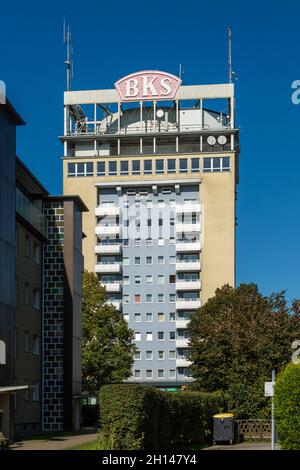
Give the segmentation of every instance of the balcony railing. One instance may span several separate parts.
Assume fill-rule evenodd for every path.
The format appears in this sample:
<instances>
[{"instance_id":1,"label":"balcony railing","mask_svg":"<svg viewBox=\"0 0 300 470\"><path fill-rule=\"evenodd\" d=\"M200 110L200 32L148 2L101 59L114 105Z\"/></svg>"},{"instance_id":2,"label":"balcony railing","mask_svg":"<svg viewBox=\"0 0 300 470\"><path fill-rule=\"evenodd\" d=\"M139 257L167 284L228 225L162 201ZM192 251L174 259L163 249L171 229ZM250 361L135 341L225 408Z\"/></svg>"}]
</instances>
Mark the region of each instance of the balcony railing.
<instances>
[{"instance_id":1,"label":"balcony railing","mask_svg":"<svg viewBox=\"0 0 300 470\"><path fill-rule=\"evenodd\" d=\"M191 233L200 232L201 230L201 226L200 222L194 223L186 222L188 223L182 222L177 222L176 225L176 232L185 233Z\"/></svg>"},{"instance_id":2,"label":"balcony railing","mask_svg":"<svg viewBox=\"0 0 300 470\"><path fill-rule=\"evenodd\" d=\"M201 267L201 265L200 261L191 261L181 260L176 262L176 270L179 271L200 271Z\"/></svg>"},{"instance_id":3,"label":"balcony railing","mask_svg":"<svg viewBox=\"0 0 300 470\"><path fill-rule=\"evenodd\" d=\"M97 244L95 247L95 253L98 254L120 254L122 249L120 244Z\"/></svg>"},{"instance_id":4,"label":"balcony railing","mask_svg":"<svg viewBox=\"0 0 300 470\"><path fill-rule=\"evenodd\" d=\"M101 262L103 263L97 263L95 266L95 272L98 273L120 273L121 271L121 263L112 263L114 262L107 263L109 262L105 263Z\"/></svg>"},{"instance_id":5,"label":"balcony railing","mask_svg":"<svg viewBox=\"0 0 300 470\"><path fill-rule=\"evenodd\" d=\"M182 279L176 281L176 289L177 291L196 290L200 290L201 288L201 281L199 280L191 280L185 279L187 280Z\"/></svg>"},{"instance_id":6,"label":"balcony railing","mask_svg":"<svg viewBox=\"0 0 300 470\"><path fill-rule=\"evenodd\" d=\"M196 242L182 242L178 241L177 243L176 241L176 252L197 252L201 251L201 245L200 241Z\"/></svg>"},{"instance_id":7,"label":"balcony railing","mask_svg":"<svg viewBox=\"0 0 300 470\"><path fill-rule=\"evenodd\" d=\"M197 309L201 307L201 303L200 299L182 299L182 298L176 300L176 309Z\"/></svg>"},{"instance_id":8,"label":"balcony railing","mask_svg":"<svg viewBox=\"0 0 300 470\"><path fill-rule=\"evenodd\" d=\"M101 282L101 285L106 288L106 291L110 293L111 292L121 292L122 288L122 286L121 281L117 281L115 282L109 282L105 283Z\"/></svg>"},{"instance_id":9,"label":"balcony railing","mask_svg":"<svg viewBox=\"0 0 300 470\"><path fill-rule=\"evenodd\" d=\"M95 227L95 231L96 235L101 236L110 235L114 235L120 234L120 226L118 225L98 225Z\"/></svg>"},{"instance_id":10,"label":"balcony railing","mask_svg":"<svg viewBox=\"0 0 300 470\"><path fill-rule=\"evenodd\" d=\"M201 211L201 204L197 203L188 203L184 204L177 204L176 207L176 213L200 213Z\"/></svg>"},{"instance_id":11,"label":"balcony railing","mask_svg":"<svg viewBox=\"0 0 300 470\"><path fill-rule=\"evenodd\" d=\"M39 232L47 238L48 230L47 223L47 219L39 208L35 205L17 188L16 193L16 211L31 225Z\"/></svg>"},{"instance_id":12,"label":"balcony railing","mask_svg":"<svg viewBox=\"0 0 300 470\"><path fill-rule=\"evenodd\" d=\"M95 210L95 215L100 217L107 216L118 216L120 213L120 208L117 206L105 204L98 206Z\"/></svg>"},{"instance_id":13,"label":"balcony railing","mask_svg":"<svg viewBox=\"0 0 300 470\"><path fill-rule=\"evenodd\" d=\"M186 358L182 357L180 358L176 358L176 367L188 367L193 363Z\"/></svg>"}]
</instances>

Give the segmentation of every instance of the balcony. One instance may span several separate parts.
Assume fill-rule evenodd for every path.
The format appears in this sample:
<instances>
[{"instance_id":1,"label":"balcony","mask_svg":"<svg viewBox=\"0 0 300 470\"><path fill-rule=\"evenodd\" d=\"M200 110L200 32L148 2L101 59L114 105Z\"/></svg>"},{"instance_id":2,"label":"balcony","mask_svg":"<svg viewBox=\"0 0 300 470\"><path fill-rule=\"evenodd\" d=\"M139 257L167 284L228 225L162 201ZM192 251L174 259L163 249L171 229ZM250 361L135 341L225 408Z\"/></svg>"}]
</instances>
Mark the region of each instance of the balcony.
<instances>
[{"instance_id":1,"label":"balcony","mask_svg":"<svg viewBox=\"0 0 300 470\"><path fill-rule=\"evenodd\" d=\"M95 253L98 254L121 254L121 249L122 249L120 244L97 244L95 247Z\"/></svg>"},{"instance_id":2,"label":"balcony","mask_svg":"<svg viewBox=\"0 0 300 470\"><path fill-rule=\"evenodd\" d=\"M110 262L112 263L97 263L95 266L95 272L98 273L104 274L107 273L120 273L121 271L121 263L116 263Z\"/></svg>"},{"instance_id":3,"label":"balcony","mask_svg":"<svg viewBox=\"0 0 300 470\"><path fill-rule=\"evenodd\" d=\"M46 237L48 236L47 219L39 208L31 202L32 201L28 198L17 188L16 191L16 212L41 234Z\"/></svg>"},{"instance_id":4,"label":"balcony","mask_svg":"<svg viewBox=\"0 0 300 470\"><path fill-rule=\"evenodd\" d=\"M199 290L201 289L201 281L199 280L190 280L186 279L188 280L182 280L176 281L176 290L179 291Z\"/></svg>"},{"instance_id":5,"label":"balcony","mask_svg":"<svg viewBox=\"0 0 300 470\"><path fill-rule=\"evenodd\" d=\"M199 203L188 203L184 204L180 204L176 205L176 212L177 214L184 213L190 213L188 214L195 213L201 213L201 204Z\"/></svg>"},{"instance_id":6,"label":"balcony","mask_svg":"<svg viewBox=\"0 0 300 470\"><path fill-rule=\"evenodd\" d=\"M190 271L188 272L196 271L200 271L201 269L201 265L200 261L177 261L176 264L176 271Z\"/></svg>"},{"instance_id":7,"label":"balcony","mask_svg":"<svg viewBox=\"0 0 300 470\"><path fill-rule=\"evenodd\" d=\"M191 223L177 222L176 225L176 232L179 233L199 233L201 230L201 226L200 222L195 223Z\"/></svg>"},{"instance_id":8,"label":"balcony","mask_svg":"<svg viewBox=\"0 0 300 470\"><path fill-rule=\"evenodd\" d=\"M122 288L122 284L121 281L114 281L116 282L101 283L102 286L106 288L106 291L109 293L113 293L111 292L117 293L121 292Z\"/></svg>"},{"instance_id":9,"label":"balcony","mask_svg":"<svg viewBox=\"0 0 300 470\"><path fill-rule=\"evenodd\" d=\"M201 250L201 243L199 242L177 242L176 245L176 252L200 252Z\"/></svg>"},{"instance_id":10,"label":"balcony","mask_svg":"<svg viewBox=\"0 0 300 470\"><path fill-rule=\"evenodd\" d=\"M191 310L197 309L201 307L201 303L200 299L177 299L176 302L176 309L182 309L186 310L193 309Z\"/></svg>"},{"instance_id":11,"label":"balcony","mask_svg":"<svg viewBox=\"0 0 300 470\"><path fill-rule=\"evenodd\" d=\"M100 217L109 216L119 216L120 212L120 208L118 206L106 204L104 204L97 207L96 207L95 211L95 215Z\"/></svg>"},{"instance_id":12,"label":"balcony","mask_svg":"<svg viewBox=\"0 0 300 470\"><path fill-rule=\"evenodd\" d=\"M179 319L181 320L176 320L175 326L176 324L176 329L186 329L188 326L190 320L188 319Z\"/></svg>"},{"instance_id":13,"label":"balcony","mask_svg":"<svg viewBox=\"0 0 300 470\"><path fill-rule=\"evenodd\" d=\"M120 234L120 226L118 225L97 225L95 228L95 232L97 236L115 236Z\"/></svg>"},{"instance_id":14,"label":"balcony","mask_svg":"<svg viewBox=\"0 0 300 470\"><path fill-rule=\"evenodd\" d=\"M189 339L187 338L179 338L177 339L176 340L176 348L185 348L189 347Z\"/></svg>"},{"instance_id":15,"label":"balcony","mask_svg":"<svg viewBox=\"0 0 300 470\"><path fill-rule=\"evenodd\" d=\"M191 361L190 362L187 358L181 357L180 358L176 358L176 367L188 367L192 364Z\"/></svg>"},{"instance_id":16,"label":"balcony","mask_svg":"<svg viewBox=\"0 0 300 470\"><path fill-rule=\"evenodd\" d=\"M121 301L117 300L108 300L108 303L115 307L117 311L118 310L120 311L122 306Z\"/></svg>"}]
</instances>

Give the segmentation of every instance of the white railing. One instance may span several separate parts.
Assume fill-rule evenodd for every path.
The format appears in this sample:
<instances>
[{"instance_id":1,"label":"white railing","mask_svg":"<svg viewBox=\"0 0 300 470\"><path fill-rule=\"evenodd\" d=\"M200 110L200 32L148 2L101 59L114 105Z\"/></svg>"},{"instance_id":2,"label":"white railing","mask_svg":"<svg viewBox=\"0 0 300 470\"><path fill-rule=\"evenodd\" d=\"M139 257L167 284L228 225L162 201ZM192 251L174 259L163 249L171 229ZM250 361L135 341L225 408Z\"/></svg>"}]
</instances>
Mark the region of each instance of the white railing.
<instances>
[{"instance_id":1,"label":"white railing","mask_svg":"<svg viewBox=\"0 0 300 470\"><path fill-rule=\"evenodd\" d=\"M200 222L194 223L195 224L191 223L177 222L176 225L176 232L179 233L197 233L201 231L201 226Z\"/></svg>"},{"instance_id":2,"label":"white railing","mask_svg":"<svg viewBox=\"0 0 300 470\"><path fill-rule=\"evenodd\" d=\"M183 338L181 339L176 339L176 348L185 348L189 346L189 339L187 338Z\"/></svg>"},{"instance_id":3,"label":"white railing","mask_svg":"<svg viewBox=\"0 0 300 470\"><path fill-rule=\"evenodd\" d=\"M101 282L101 285L106 288L106 291L110 293L111 292L121 292L121 285L122 287L121 281L117 281L115 282L109 282L105 283Z\"/></svg>"},{"instance_id":4,"label":"white railing","mask_svg":"<svg viewBox=\"0 0 300 470\"><path fill-rule=\"evenodd\" d=\"M188 319L182 319L180 320L176 320L176 324L175 322L176 329L186 329L188 325L190 320Z\"/></svg>"},{"instance_id":5,"label":"white railing","mask_svg":"<svg viewBox=\"0 0 300 470\"><path fill-rule=\"evenodd\" d=\"M97 207L96 207L95 211L95 215L100 217L103 216L118 216L120 213L120 209L118 206L106 204L104 204Z\"/></svg>"},{"instance_id":6,"label":"white railing","mask_svg":"<svg viewBox=\"0 0 300 470\"><path fill-rule=\"evenodd\" d=\"M188 359L184 358L177 358L176 361L176 367L189 367L192 363Z\"/></svg>"},{"instance_id":7,"label":"white railing","mask_svg":"<svg viewBox=\"0 0 300 470\"><path fill-rule=\"evenodd\" d=\"M110 300L112 301L108 301L108 303L114 306L117 310L121 310L121 301L115 300Z\"/></svg>"},{"instance_id":8,"label":"white railing","mask_svg":"<svg viewBox=\"0 0 300 470\"><path fill-rule=\"evenodd\" d=\"M95 272L98 273L119 273L121 270L121 264L119 263L97 263L95 266Z\"/></svg>"},{"instance_id":9,"label":"white railing","mask_svg":"<svg viewBox=\"0 0 300 470\"><path fill-rule=\"evenodd\" d=\"M201 251L201 243L199 242L177 242L176 245L176 251L179 252L197 252Z\"/></svg>"},{"instance_id":10,"label":"white railing","mask_svg":"<svg viewBox=\"0 0 300 470\"><path fill-rule=\"evenodd\" d=\"M102 225L98 225L95 227L95 231L96 235L102 236L107 235L115 235L120 234L120 226L118 225L110 225L106 226Z\"/></svg>"},{"instance_id":11,"label":"white railing","mask_svg":"<svg viewBox=\"0 0 300 470\"><path fill-rule=\"evenodd\" d=\"M182 291L189 290L200 290L201 288L201 281L199 280L179 280L181 281L176 281L176 290L184 290Z\"/></svg>"},{"instance_id":12,"label":"white railing","mask_svg":"<svg viewBox=\"0 0 300 470\"><path fill-rule=\"evenodd\" d=\"M177 204L176 207L176 213L201 213L201 204L199 203L187 203L185 204Z\"/></svg>"},{"instance_id":13,"label":"white railing","mask_svg":"<svg viewBox=\"0 0 300 470\"><path fill-rule=\"evenodd\" d=\"M95 253L98 254L120 254L121 252L121 245L119 244L97 244L95 247Z\"/></svg>"},{"instance_id":14,"label":"white railing","mask_svg":"<svg viewBox=\"0 0 300 470\"><path fill-rule=\"evenodd\" d=\"M197 309L201 307L201 301L197 299L193 300L187 299L179 299L181 300L176 300L176 309Z\"/></svg>"},{"instance_id":15,"label":"white railing","mask_svg":"<svg viewBox=\"0 0 300 470\"><path fill-rule=\"evenodd\" d=\"M179 271L200 271L201 267L201 265L200 261L177 261L176 264L176 270Z\"/></svg>"}]
</instances>

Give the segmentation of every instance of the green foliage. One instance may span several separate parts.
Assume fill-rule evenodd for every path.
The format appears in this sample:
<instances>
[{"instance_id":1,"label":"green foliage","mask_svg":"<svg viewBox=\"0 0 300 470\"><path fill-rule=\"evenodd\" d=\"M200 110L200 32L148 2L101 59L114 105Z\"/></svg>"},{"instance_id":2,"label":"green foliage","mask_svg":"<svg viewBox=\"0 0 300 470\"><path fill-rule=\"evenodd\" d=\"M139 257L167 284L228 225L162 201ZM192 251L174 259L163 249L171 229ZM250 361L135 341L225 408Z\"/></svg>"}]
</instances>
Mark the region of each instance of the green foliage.
<instances>
[{"instance_id":1,"label":"green foliage","mask_svg":"<svg viewBox=\"0 0 300 470\"><path fill-rule=\"evenodd\" d=\"M126 379L130 376L131 370L133 363L134 345L132 343L133 335L121 313L116 310L113 306L106 303L107 297L105 289L100 286L97 276L93 273L89 273L85 271L83 275L83 290L82 307L83 311L82 328L83 337L82 346L82 359L83 379L84 389L94 393L99 391L101 385L108 383L119 382Z\"/></svg>"},{"instance_id":2,"label":"green foliage","mask_svg":"<svg viewBox=\"0 0 300 470\"><path fill-rule=\"evenodd\" d=\"M199 388L210 392L221 390L228 394L231 408L242 418L268 418L270 411L268 399L264 398L264 382L270 379L272 369L279 370L290 361L292 341L300 337L300 302L294 302L292 308L288 308L284 292L265 297L260 294L256 285L250 284L244 284L235 289L227 285L217 290L215 296L209 300L192 318L189 327L191 336L190 347L190 358L192 362L192 373L196 380Z\"/></svg>"},{"instance_id":3,"label":"green foliage","mask_svg":"<svg viewBox=\"0 0 300 470\"><path fill-rule=\"evenodd\" d=\"M215 394L196 392L181 392L173 393L161 391L151 387L139 385L120 384L103 386L100 390L100 420L102 445L108 450L164 449L174 447L175 445L194 442L202 443L208 440L211 434L213 414L220 411L223 404L223 397L219 394Z\"/></svg>"},{"instance_id":4,"label":"green foliage","mask_svg":"<svg viewBox=\"0 0 300 470\"><path fill-rule=\"evenodd\" d=\"M281 374L279 374L276 380L274 401L275 407L276 427L279 437L282 449L287 450L300 450L300 365L296 365L290 362Z\"/></svg>"}]
</instances>

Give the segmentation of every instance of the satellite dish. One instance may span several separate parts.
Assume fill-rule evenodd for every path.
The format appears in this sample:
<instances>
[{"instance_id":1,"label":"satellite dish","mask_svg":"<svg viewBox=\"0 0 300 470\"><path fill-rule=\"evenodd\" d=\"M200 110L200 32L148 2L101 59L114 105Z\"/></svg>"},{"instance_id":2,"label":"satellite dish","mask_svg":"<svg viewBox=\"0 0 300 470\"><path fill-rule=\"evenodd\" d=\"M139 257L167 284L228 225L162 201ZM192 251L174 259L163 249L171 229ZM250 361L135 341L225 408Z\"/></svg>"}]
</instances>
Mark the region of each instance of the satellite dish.
<instances>
[{"instance_id":1,"label":"satellite dish","mask_svg":"<svg viewBox=\"0 0 300 470\"><path fill-rule=\"evenodd\" d=\"M162 118L164 115L164 111L162 109L158 109L156 114L158 118Z\"/></svg>"},{"instance_id":2,"label":"satellite dish","mask_svg":"<svg viewBox=\"0 0 300 470\"><path fill-rule=\"evenodd\" d=\"M222 135L218 137L218 143L222 146L226 144L227 142L227 138L223 135Z\"/></svg>"},{"instance_id":3,"label":"satellite dish","mask_svg":"<svg viewBox=\"0 0 300 470\"><path fill-rule=\"evenodd\" d=\"M216 138L213 136L209 136L207 139L208 144L211 146L215 145L216 143Z\"/></svg>"}]
</instances>

